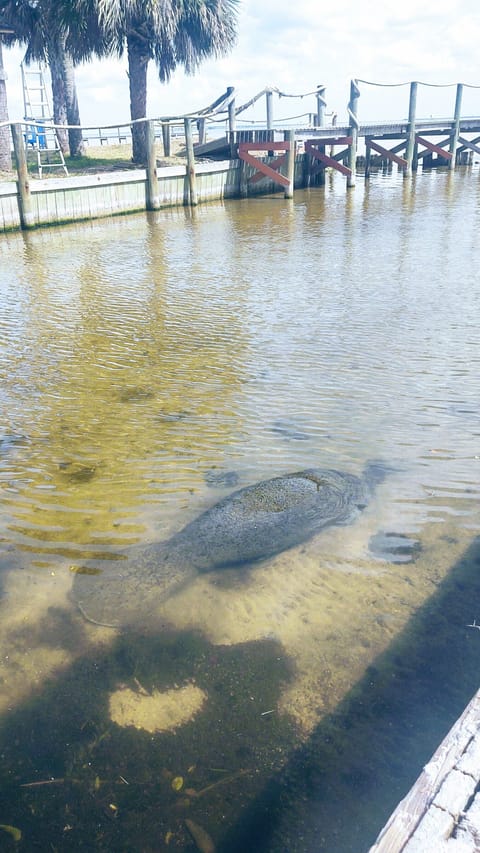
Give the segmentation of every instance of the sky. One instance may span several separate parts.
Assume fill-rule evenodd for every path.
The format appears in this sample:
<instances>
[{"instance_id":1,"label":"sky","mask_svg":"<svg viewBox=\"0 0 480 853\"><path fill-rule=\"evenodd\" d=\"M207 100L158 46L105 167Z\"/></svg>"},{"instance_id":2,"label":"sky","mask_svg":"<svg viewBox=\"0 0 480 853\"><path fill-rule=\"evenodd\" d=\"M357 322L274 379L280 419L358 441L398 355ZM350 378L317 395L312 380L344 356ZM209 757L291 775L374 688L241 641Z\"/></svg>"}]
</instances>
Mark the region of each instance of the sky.
<instances>
[{"instance_id":1,"label":"sky","mask_svg":"<svg viewBox=\"0 0 480 853\"><path fill-rule=\"evenodd\" d=\"M229 86L235 86L237 105L244 103L267 86L272 86L287 94L299 95L315 91L318 85L326 86L327 113L337 112L339 124L346 120L351 78L386 84L408 83L415 80L436 85L418 87L417 114L419 118L452 116L454 110L455 86L444 87L439 84L465 83L480 87L480 3L476 0L438 0L433 4L420 3L416 0L384 0L380 3L356 3L350 0L328 5L304 0L240 0L237 45L227 57L203 63L193 77L178 71L167 84L159 84L153 62L149 70L148 102L147 113L149 118L181 114L203 108L216 99ZM85 64L77 68L76 76L82 126L128 122L129 116L128 87L126 59L109 59ZM409 86L381 87L360 83L359 120L404 119L408 114ZM20 68L23 50L4 48L4 62L8 77L7 85L10 120L21 120L24 112ZM315 95L306 95L302 98L274 98L273 109L275 122L316 111ZM480 115L480 88L465 88L461 116ZM255 107L241 116L245 121L258 122L265 120L265 101L262 97Z\"/></svg>"}]
</instances>

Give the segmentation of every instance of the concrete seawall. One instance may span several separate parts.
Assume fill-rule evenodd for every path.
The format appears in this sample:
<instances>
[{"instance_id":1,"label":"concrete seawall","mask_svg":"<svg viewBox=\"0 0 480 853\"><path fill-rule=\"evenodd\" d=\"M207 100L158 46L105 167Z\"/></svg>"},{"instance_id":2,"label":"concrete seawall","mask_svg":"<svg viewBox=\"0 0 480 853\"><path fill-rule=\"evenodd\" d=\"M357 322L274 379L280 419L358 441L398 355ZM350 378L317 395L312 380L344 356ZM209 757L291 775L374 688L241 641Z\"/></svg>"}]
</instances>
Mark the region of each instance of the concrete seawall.
<instances>
[{"instance_id":1,"label":"concrete seawall","mask_svg":"<svg viewBox=\"0 0 480 853\"><path fill-rule=\"evenodd\" d=\"M137 169L79 176L30 180L30 186L33 227L52 225L147 210L147 169ZM240 197L242 166L253 174L254 169L243 165L240 160L226 160L218 162L197 163L195 167L198 202L203 203L213 200ZM182 206L189 204L189 189L187 169L185 165L158 167L158 179L160 207ZM21 228L18 186L16 181L0 183L0 232ZM249 194L268 194L279 191L278 185L267 179L249 185ZM300 187L303 182L303 155L298 155L295 164L295 184Z\"/></svg>"}]
</instances>

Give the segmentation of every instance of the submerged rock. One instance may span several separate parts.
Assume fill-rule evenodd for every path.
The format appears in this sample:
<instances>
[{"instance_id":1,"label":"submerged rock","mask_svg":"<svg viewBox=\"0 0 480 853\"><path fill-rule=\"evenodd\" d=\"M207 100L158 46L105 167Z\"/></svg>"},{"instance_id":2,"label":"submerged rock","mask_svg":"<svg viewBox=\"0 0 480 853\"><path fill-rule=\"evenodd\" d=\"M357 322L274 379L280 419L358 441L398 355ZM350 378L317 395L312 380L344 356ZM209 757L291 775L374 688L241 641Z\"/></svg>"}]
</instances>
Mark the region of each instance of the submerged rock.
<instances>
[{"instance_id":1,"label":"submerged rock","mask_svg":"<svg viewBox=\"0 0 480 853\"><path fill-rule=\"evenodd\" d=\"M413 562L421 551L420 541L412 539L405 534L399 533L380 531L369 539L369 551L376 557L394 563L406 563Z\"/></svg>"},{"instance_id":2,"label":"submerged rock","mask_svg":"<svg viewBox=\"0 0 480 853\"><path fill-rule=\"evenodd\" d=\"M206 484L212 487L233 487L237 485L240 477L236 471L224 471L213 468L206 471L204 477Z\"/></svg>"}]
</instances>

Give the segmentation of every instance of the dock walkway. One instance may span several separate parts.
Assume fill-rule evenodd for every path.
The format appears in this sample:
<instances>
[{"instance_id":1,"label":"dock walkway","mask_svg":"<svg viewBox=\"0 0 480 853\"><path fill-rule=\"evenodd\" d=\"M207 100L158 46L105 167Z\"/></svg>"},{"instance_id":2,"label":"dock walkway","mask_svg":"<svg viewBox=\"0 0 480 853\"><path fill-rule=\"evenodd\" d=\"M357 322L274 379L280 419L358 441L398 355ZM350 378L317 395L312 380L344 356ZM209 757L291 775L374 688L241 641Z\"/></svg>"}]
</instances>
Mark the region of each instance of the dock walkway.
<instances>
[{"instance_id":1,"label":"dock walkway","mask_svg":"<svg viewBox=\"0 0 480 853\"><path fill-rule=\"evenodd\" d=\"M407 795L400 803L379 835L369 853L473 853L480 850L480 689L445 738Z\"/></svg>"},{"instance_id":2,"label":"dock walkway","mask_svg":"<svg viewBox=\"0 0 480 853\"><path fill-rule=\"evenodd\" d=\"M273 130L267 131L263 129L235 131L232 136L227 134L213 139L205 143L195 145L195 153L197 157L220 156L227 156L238 144L249 139L272 139L283 138L283 130ZM402 139L407 136L410 127L408 119L401 121L387 121L363 123L358 126L358 137L365 140L372 139L380 140L397 139ZM326 125L320 128L306 128L296 127L295 136L298 141L306 138L320 141L348 137L352 129L350 125ZM452 120L447 118L441 119L417 119L415 123L415 131L428 137L443 136L449 137L452 132ZM458 129L459 134L472 134L478 136L480 132L480 117L467 117L459 120ZM473 142L473 150L476 150L477 139L472 140L464 140L464 143Z\"/></svg>"}]
</instances>

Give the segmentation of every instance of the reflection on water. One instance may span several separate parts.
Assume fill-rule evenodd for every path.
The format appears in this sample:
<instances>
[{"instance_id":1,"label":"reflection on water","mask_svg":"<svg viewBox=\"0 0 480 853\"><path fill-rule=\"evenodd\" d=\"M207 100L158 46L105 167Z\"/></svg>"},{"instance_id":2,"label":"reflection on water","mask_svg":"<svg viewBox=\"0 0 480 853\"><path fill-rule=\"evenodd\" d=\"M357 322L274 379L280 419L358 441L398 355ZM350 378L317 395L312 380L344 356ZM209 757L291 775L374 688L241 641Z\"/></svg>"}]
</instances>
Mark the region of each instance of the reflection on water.
<instances>
[{"instance_id":1,"label":"reflection on water","mask_svg":"<svg viewBox=\"0 0 480 853\"><path fill-rule=\"evenodd\" d=\"M324 188L297 193L292 204L278 196L5 236L0 243L0 496L2 511L0 538L0 712L4 723L2 781L7 790L2 823L22 828L24 849L196 850L184 819L199 823L223 849L233 850L235 833L245 839L259 823L254 803L269 803L281 832L271 835L262 821L262 850L283 851L280 811L264 793L272 773L291 766L293 748L316 743L328 737L333 749L322 752L323 770L304 756L279 780L281 813L286 815L308 764L310 792L342 774L341 797L314 845L294 806L288 850L360 851L370 844L385 801L364 778L335 767L354 748L330 719L356 688L347 716L366 703L368 668L394 665L377 663L408 633L412 615L437 593L452 567L477 559L468 549L479 527L480 428L478 319L480 292L474 272L478 266L479 185L477 172L425 173L410 182L380 176L349 194L335 177ZM308 543L255 566L203 575L160 608L155 625L121 635L86 624L68 599L75 572L117 559L124 549L167 538L234 487L314 465L360 473L372 458L393 468L364 515L350 527L332 528ZM355 842L334 838L336 819L356 826ZM361 818L350 802L368 791L369 815ZM411 759L397 773L403 781L418 772ZM478 687L467 671L458 696ZM459 617L461 630L479 614L472 608ZM396 754L394 721L391 744L381 741L385 754ZM450 704L438 727L452 722Z\"/></svg>"}]
</instances>

